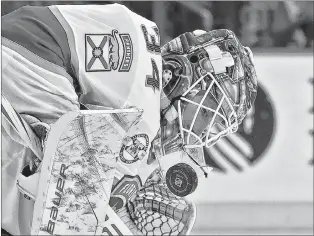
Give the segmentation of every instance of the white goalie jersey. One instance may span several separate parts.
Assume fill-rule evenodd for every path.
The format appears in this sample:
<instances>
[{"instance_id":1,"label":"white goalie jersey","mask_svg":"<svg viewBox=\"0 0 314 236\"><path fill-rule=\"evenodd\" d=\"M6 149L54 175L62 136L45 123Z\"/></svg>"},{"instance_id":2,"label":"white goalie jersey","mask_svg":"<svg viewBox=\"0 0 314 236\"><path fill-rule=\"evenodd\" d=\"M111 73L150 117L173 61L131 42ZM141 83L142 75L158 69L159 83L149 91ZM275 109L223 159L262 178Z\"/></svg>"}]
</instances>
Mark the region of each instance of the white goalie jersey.
<instances>
[{"instance_id":1,"label":"white goalie jersey","mask_svg":"<svg viewBox=\"0 0 314 236\"><path fill-rule=\"evenodd\" d=\"M135 109L139 116L132 125L123 123L118 116L113 115L112 119L119 123L122 128L125 137L119 141L119 148L116 161L121 168L116 170L110 186L106 186L116 194L114 195L129 197L137 184L141 185L156 167L152 165L147 169L147 158L151 143L158 131L160 119L160 100L162 65L162 61L160 53L160 36L156 24L134 13L124 6L119 4L110 5L69 5L42 7L24 7L12 13L2 17L2 48L3 56L2 65L5 76L9 78L17 78L21 68L29 68L23 72L23 78L30 81L34 78L46 81L42 83L48 86L54 84L54 89L62 94L61 98L66 97L70 103L76 106L80 103L91 109ZM33 208L29 203L25 208L19 204L21 198L16 185L19 175L28 159L26 150L20 147L14 155L18 155L21 149L22 158L12 160L8 150L3 152L6 156L2 158L6 165L2 167L3 175L2 196L2 204L7 212L14 212L10 215L3 215L3 227L13 234L30 234ZM56 104L50 104L42 98L36 96L32 98L38 106L34 107L27 103L22 104L21 100L15 101L12 95L8 100L16 110L32 111L32 115L43 120L43 115L49 116L49 121L56 120L67 112L59 110L64 104L63 100ZM10 148L10 138L15 131L7 127L4 138ZM75 88L76 95L68 91L62 86L61 77L67 79L66 86ZM111 205L118 207L121 197L113 199ZM110 139L115 136L110 133L106 133L105 138ZM130 178L134 184L129 189ZM18 92L7 89L13 94ZM19 99L25 99L22 94ZM61 183L57 178L57 185ZM51 122L51 127L56 122Z\"/></svg>"}]
</instances>

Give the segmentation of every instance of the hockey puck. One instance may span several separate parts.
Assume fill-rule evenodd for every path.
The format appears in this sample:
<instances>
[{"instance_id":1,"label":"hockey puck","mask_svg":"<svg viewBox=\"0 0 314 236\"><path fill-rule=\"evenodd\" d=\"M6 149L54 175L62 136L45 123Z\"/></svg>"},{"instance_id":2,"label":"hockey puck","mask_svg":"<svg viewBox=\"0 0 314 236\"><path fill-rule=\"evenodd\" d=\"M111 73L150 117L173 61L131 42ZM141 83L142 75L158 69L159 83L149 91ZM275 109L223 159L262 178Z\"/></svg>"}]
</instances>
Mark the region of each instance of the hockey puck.
<instances>
[{"instance_id":1,"label":"hockey puck","mask_svg":"<svg viewBox=\"0 0 314 236\"><path fill-rule=\"evenodd\" d=\"M183 197L188 195L194 192L198 184L198 180L197 175L195 171L192 167L187 164L183 163L179 163L169 168L166 174L166 183L170 191L174 194L178 196Z\"/></svg>"}]
</instances>

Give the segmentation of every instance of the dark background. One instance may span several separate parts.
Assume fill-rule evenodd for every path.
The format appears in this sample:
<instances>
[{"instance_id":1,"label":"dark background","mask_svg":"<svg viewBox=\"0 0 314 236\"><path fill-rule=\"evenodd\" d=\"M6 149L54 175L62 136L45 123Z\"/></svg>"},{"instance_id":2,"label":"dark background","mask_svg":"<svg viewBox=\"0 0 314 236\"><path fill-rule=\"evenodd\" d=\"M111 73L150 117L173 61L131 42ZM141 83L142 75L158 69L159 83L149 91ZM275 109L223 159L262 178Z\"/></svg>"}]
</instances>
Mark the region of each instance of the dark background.
<instances>
[{"instance_id":1,"label":"dark background","mask_svg":"<svg viewBox=\"0 0 314 236\"><path fill-rule=\"evenodd\" d=\"M296 49L313 48L313 1L298 1L219 1L134 1L119 1L118 3L125 5L135 12L157 23L161 33L162 44L182 33L198 29L210 30L220 28L227 28L233 30L240 39L242 43L253 48L268 48L279 47L294 50ZM118 1L11 1L1 1L2 6L1 13L2 16L15 10L22 6L27 5L45 6L59 4L105 4L117 2Z\"/></svg>"}]
</instances>

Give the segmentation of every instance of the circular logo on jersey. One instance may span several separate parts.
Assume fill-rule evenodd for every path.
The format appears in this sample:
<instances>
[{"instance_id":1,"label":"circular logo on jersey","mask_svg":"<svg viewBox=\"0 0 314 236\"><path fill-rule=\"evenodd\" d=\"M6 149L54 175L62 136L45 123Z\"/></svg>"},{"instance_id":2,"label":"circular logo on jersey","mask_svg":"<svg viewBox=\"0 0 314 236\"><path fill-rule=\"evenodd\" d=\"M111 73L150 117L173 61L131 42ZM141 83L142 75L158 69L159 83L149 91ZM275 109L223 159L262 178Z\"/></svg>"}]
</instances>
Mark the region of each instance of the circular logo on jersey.
<instances>
[{"instance_id":1,"label":"circular logo on jersey","mask_svg":"<svg viewBox=\"0 0 314 236\"><path fill-rule=\"evenodd\" d=\"M240 172L244 170L248 166L253 166L261 160L264 155L263 155L270 145L273 138L275 126L275 117L273 105L269 96L261 85L259 85L255 102L253 107L249 112L236 133L235 133L223 138L216 144L212 147L208 148L204 148L205 159L207 164L217 170L226 173L232 170Z\"/></svg>"},{"instance_id":2,"label":"circular logo on jersey","mask_svg":"<svg viewBox=\"0 0 314 236\"><path fill-rule=\"evenodd\" d=\"M149 145L149 140L148 135L144 134L138 134L131 137L128 136L123 139L122 144L123 142L119 155L121 161L127 164L131 164L139 160L141 160L146 156L148 147Z\"/></svg>"}]
</instances>

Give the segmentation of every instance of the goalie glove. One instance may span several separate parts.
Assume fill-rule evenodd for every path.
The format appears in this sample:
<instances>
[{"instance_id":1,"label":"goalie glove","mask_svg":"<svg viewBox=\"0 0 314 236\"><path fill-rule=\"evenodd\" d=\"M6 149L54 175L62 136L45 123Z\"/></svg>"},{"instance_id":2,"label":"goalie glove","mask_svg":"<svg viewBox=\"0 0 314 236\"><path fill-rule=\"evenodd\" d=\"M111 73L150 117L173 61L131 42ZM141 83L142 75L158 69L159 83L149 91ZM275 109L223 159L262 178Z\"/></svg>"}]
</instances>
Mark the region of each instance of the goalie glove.
<instances>
[{"instance_id":1,"label":"goalie glove","mask_svg":"<svg viewBox=\"0 0 314 236\"><path fill-rule=\"evenodd\" d=\"M196 208L193 203L184 198L181 198L173 194L167 187L165 183L161 182L157 175L156 169L155 174L128 202L125 207L116 212L118 215L134 235L187 235L190 233L196 218Z\"/></svg>"}]
</instances>

